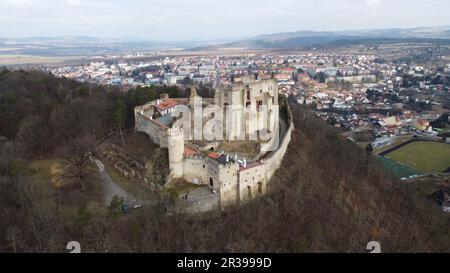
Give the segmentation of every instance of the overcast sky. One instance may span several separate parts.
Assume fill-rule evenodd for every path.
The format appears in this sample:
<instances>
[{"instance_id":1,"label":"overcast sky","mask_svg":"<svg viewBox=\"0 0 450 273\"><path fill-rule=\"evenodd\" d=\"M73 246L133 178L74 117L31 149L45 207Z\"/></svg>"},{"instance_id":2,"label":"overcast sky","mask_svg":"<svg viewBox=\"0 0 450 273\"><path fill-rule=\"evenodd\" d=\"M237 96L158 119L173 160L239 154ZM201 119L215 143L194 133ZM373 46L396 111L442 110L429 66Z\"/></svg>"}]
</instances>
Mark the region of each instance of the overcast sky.
<instances>
[{"instance_id":1,"label":"overcast sky","mask_svg":"<svg viewBox=\"0 0 450 273\"><path fill-rule=\"evenodd\" d=\"M300 0L156 0L0 0L0 37L54 36L69 35L77 35L119 38L134 37L149 40L163 40L167 41L184 40L212 40L216 39L248 37L260 34L304 30L331 30L362 29L450 25L450 0Z\"/></svg>"}]
</instances>

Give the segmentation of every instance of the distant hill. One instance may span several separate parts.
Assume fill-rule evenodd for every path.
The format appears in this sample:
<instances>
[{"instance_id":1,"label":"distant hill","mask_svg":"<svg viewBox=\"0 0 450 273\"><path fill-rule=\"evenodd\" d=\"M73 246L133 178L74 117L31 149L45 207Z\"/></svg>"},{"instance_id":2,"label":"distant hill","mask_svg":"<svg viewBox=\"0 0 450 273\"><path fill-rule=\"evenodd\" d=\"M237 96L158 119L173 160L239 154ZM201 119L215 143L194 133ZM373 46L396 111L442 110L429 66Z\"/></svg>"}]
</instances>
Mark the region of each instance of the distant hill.
<instances>
[{"instance_id":1,"label":"distant hill","mask_svg":"<svg viewBox=\"0 0 450 273\"><path fill-rule=\"evenodd\" d=\"M180 49L194 47L209 45L211 42L193 41L154 41L143 39L137 39L131 38L125 39L103 38L84 36L60 36L56 37L36 37L14 38L4 38L0 37L0 52L4 54L19 54L43 56L91 56L101 54L116 54L142 52L176 49Z\"/></svg>"},{"instance_id":2,"label":"distant hill","mask_svg":"<svg viewBox=\"0 0 450 273\"><path fill-rule=\"evenodd\" d=\"M390 29L368 30L330 31L304 31L277 33L260 35L253 38L238 41L219 45L195 48L201 50L223 48L238 48L261 49L279 49L294 48L317 47L364 43L372 43L376 44L383 43L412 42L426 42L444 44L450 44L450 27L421 27L423 28L403 29Z\"/></svg>"},{"instance_id":3,"label":"distant hill","mask_svg":"<svg viewBox=\"0 0 450 273\"><path fill-rule=\"evenodd\" d=\"M373 44L407 42L432 43L450 45L450 26L444 27L426 27L407 29L352 30L344 31L302 31L265 34L254 37L235 41L227 39L220 41L152 41L151 37L147 39L133 38L107 38L83 36L30 37L20 38L8 38L0 37L0 53L14 55L57 56L92 56L104 54L118 54L179 49L195 50L199 51L208 50L215 50L225 48L254 49L284 49L333 47L357 44Z\"/></svg>"}]
</instances>

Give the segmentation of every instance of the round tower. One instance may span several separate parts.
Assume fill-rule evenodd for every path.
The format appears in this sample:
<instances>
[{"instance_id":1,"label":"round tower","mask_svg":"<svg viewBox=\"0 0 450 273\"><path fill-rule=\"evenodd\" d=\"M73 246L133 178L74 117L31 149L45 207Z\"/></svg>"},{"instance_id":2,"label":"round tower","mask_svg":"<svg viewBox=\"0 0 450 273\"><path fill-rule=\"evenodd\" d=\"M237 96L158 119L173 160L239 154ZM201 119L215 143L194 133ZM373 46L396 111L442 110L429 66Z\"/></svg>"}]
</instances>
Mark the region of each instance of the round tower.
<instances>
[{"instance_id":1,"label":"round tower","mask_svg":"<svg viewBox=\"0 0 450 273\"><path fill-rule=\"evenodd\" d=\"M182 128L174 128L172 129L168 129L167 133L168 135L168 147L169 161L170 173L171 179L178 178L182 178L184 173L183 168L184 143L184 134Z\"/></svg>"}]
</instances>

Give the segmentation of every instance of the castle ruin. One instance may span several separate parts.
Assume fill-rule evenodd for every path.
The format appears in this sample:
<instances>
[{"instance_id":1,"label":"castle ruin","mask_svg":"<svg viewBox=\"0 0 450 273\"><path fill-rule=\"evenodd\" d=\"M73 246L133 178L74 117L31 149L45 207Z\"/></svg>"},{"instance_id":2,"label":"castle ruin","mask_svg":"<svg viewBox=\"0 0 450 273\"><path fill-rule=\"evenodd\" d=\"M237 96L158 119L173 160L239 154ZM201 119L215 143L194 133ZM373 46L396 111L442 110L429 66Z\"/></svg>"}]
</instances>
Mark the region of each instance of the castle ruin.
<instances>
[{"instance_id":1,"label":"castle ruin","mask_svg":"<svg viewBox=\"0 0 450 273\"><path fill-rule=\"evenodd\" d=\"M280 119L279 109L278 86L276 80L258 80L251 77L243 78L242 83L217 87L214 99L204 99L197 95L196 91L193 87L189 99L170 98L165 94L159 99L135 108L136 131L146 133L156 145L168 149L170 173L167 183L175 179L183 179L187 182L209 187L212 194L217 195L218 207L222 208L228 205L246 201L266 192L268 182L281 163L290 141L293 128L292 118L288 108L287 120ZM253 159L243 157L238 154L219 150L220 142L246 141L250 139L256 139L261 147ZM215 136L222 135L224 139L205 140L202 131L208 124L212 127L212 131Z\"/></svg>"}]
</instances>

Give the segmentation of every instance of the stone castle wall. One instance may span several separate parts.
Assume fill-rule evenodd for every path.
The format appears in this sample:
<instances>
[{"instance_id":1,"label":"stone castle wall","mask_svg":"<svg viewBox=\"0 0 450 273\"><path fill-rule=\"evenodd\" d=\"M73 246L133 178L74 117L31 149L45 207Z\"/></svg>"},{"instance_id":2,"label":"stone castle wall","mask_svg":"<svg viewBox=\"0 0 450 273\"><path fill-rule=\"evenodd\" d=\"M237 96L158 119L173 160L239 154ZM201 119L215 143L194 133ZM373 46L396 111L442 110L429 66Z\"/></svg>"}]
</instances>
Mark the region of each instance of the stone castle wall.
<instances>
[{"instance_id":1,"label":"stone castle wall","mask_svg":"<svg viewBox=\"0 0 450 273\"><path fill-rule=\"evenodd\" d=\"M239 197L240 201L246 201L266 193L267 192L268 184L270 180L278 168L281 166L283 158L286 152L291 139L291 135L294 128L292 117L292 113L288 107L288 121L287 119L288 126L284 135L280 136L280 139L278 149L272 152L263 159L259 161L261 164L249 169L240 171L239 176Z\"/></svg>"},{"instance_id":2,"label":"stone castle wall","mask_svg":"<svg viewBox=\"0 0 450 273\"><path fill-rule=\"evenodd\" d=\"M288 106L288 127L285 134L281 137L279 147L276 151L269 154L263 161L265 166L265 171L266 175L269 180L280 166L283 158L286 152L291 139L292 132L294 129L292 113Z\"/></svg>"},{"instance_id":3,"label":"stone castle wall","mask_svg":"<svg viewBox=\"0 0 450 273\"><path fill-rule=\"evenodd\" d=\"M237 163L233 163L222 165L213 159L201 155L185 157L183 162L184 168L184 179L192 184L195 180L204 185L210 185L211 178L213 182L213 189L220 193L219 203L222 208L228 205L246 201L266 193L268 187L268 183L276 171L280 166L289 144L291 140L291 134L294 129L291 112L288 109L288 126L283 134L280 138L278 149L270 153L262 160L248 168L240 168Z\"/></svg>"},{"instance_id":4,"label":"stone castle wall","mask_svg":"<svg viewBox=\"0 0 450 273\"><path fill-rule=\"evenodd\" d=\"M154 122L154 121L148 118L139 112L135 112L135 130L138 132L143 132L147 134L156 145L158 145L163 148L168 148L167 135L167 128Z\"/></svg>"}]
</instances>

